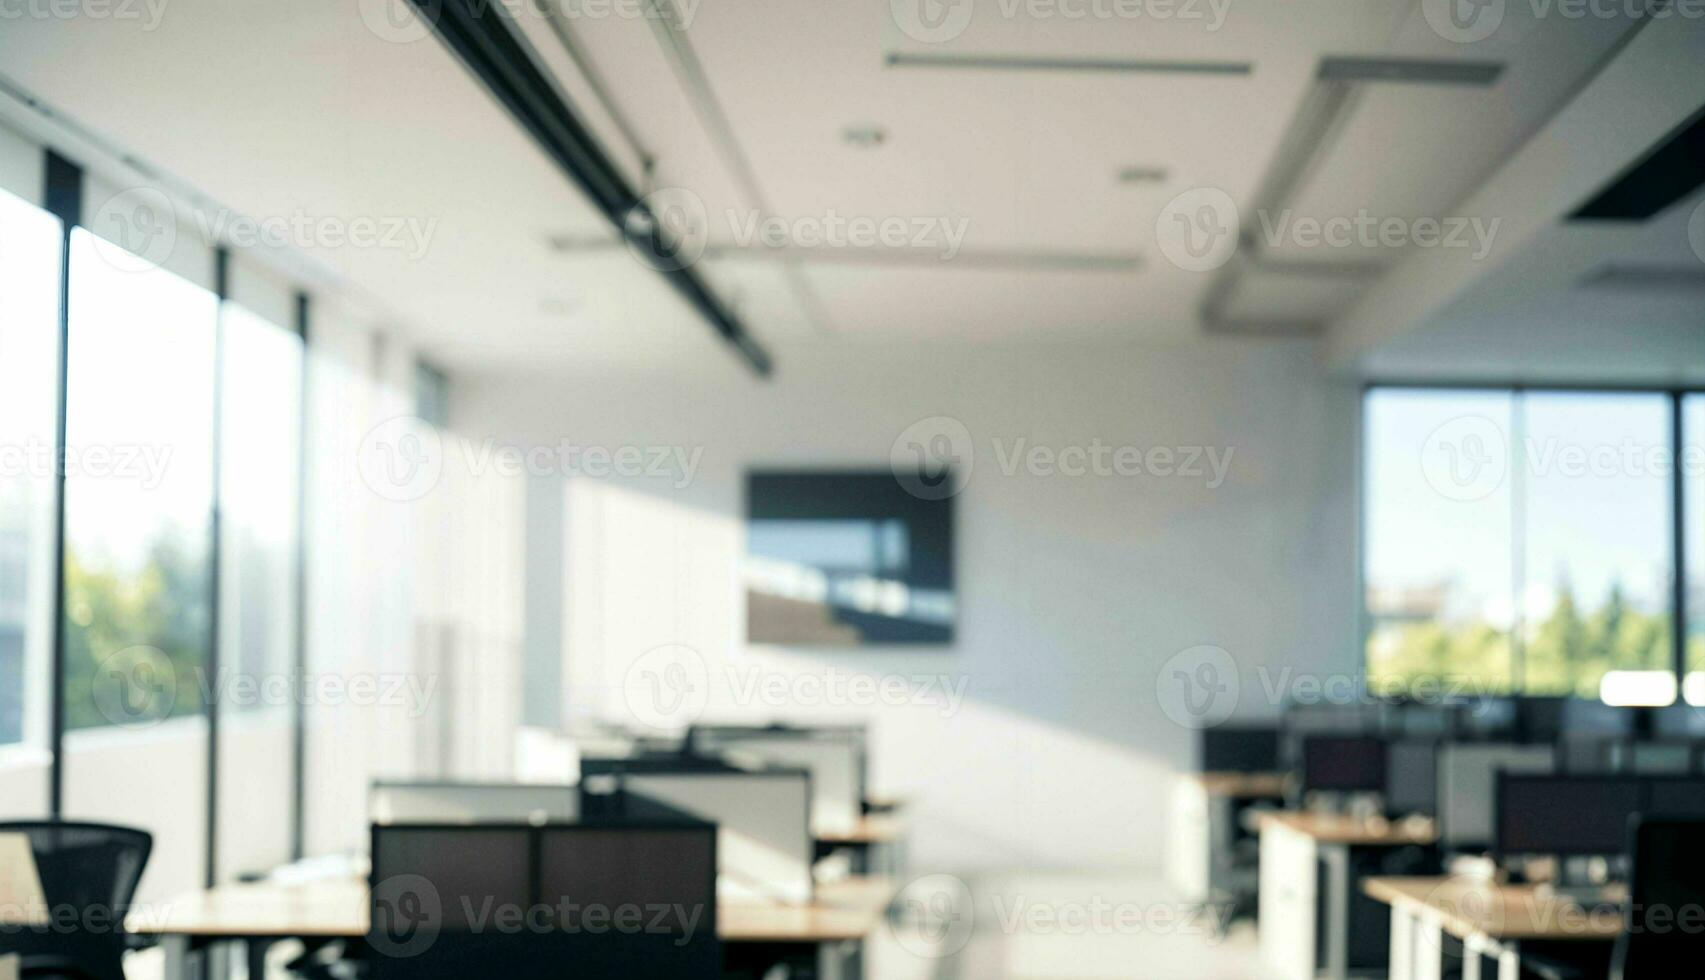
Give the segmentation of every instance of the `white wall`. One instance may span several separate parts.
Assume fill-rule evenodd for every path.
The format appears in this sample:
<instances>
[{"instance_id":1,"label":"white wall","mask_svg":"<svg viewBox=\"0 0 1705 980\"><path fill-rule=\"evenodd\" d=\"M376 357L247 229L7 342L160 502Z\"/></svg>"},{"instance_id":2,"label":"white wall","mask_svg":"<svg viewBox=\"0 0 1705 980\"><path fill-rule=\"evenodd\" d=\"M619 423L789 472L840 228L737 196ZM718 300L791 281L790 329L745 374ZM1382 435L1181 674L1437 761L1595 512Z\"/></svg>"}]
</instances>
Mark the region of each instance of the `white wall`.
<instances>
[{"instance_id":1,"label":"white wall","mask_svg":"<svg viewBox=\"0 0 1705 980\"><path fill-rule=\"evenodd\" d=\"M1167 658L1203 643L1223 647L1238 660L1243 715L1272 713L1258 669L1347 670L1357 665L1354 529L1357 390L1326 380L1309 345L1217 342L1184 348L877 348L847 345L781 349L776 378L762 383L729 364L706 365L693 377L461 380L453 413L462 432L520 445L703 448L696 477L569 478L564 641L569 716L635 722L622 690L630 665L659 644L687 644L709 665L707 720L870 717L875 729L875 789L914 799L913 859L921 867L967 869L1001 866L1161 865L1167 773L1188 765L1194 735L1162 712L1156 681ZM895 439L917 420L942 414L963 421L975 440L974 472L957 501L958 640L950 649L789 649L746 646L741 581L743 472L751 465L887 465ZM1233 455L1225 484L1210 490L1206 478L1004 474L992 442L1008 449L1019 438L1041 446L1210 446ZM950 715L937 703L830 705L813 693L778 703L741 694L753 670L767 677L845 679L848 672L966 684L964 707Z\"/></svg>"}]
</instances>

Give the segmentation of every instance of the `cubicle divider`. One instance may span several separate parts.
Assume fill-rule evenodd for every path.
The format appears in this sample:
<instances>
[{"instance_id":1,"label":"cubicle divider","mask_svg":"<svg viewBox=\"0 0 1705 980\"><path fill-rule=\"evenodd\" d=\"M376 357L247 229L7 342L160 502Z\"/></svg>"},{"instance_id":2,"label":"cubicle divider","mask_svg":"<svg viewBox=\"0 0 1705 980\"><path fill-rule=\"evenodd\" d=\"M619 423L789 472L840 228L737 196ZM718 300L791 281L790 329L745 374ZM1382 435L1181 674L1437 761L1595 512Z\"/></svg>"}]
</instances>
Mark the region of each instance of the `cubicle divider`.
<instances>
[{"instance_id":1,"label":"cubicle divider","mask_svg":"<svg viewBox=\"0 0 1705 980\"><path fill-rule=\"evenodd\" d=\"M722 956L717 930L717 834L715 825L653 802L623 794L587 803L572 821L537 824L514 822L409 823L373 826L368 947L372 979L459 980L471 976L500 976L522 980L595 980L615 976L640 980L708 980L721 976Z\"/></svg>"},{"instance_id":2,"label":"cubicle divider","mask_svg":"<svg viewBox=\"0 0 1705 980\"><path fill-rule=\"evenodd\" d=\"M810 828L811 776L806 769L777 767L747 768L696 758L675 756L582 761L583 783L591 793L604 788L641 795L718 825L718 892L723 898L764 900L798 904L808 903L813 895L814 843Z\"/></svg>"}]
</instances>

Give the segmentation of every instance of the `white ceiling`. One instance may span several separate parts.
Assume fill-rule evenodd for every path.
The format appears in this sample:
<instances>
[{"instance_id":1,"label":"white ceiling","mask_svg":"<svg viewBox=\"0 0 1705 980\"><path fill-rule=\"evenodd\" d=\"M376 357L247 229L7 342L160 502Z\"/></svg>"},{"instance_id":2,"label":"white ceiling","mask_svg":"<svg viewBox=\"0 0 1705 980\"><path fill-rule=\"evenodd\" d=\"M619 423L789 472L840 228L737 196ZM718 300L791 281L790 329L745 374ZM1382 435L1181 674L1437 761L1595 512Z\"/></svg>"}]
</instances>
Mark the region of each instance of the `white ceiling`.
<instances>
[{"instance_id":1,"label":"white ceiling","mask_svg":"<svg viewBox=\"0 0 1705 980\"><path fill-rule=\"evenodd\" d=\"M1326 55L1491 59L1508 66L1493 88L1368 85L1290 204L1301 215L1447 216L1586 82L1632 26L1626 20L1532 20L1529 4L1511 4L1504 29L1477 45L1448 43L1428 26L1416 0L1232 2L1217 31L1198 21L1045 17L1003 15L1002 0L978 0L965 31L944 44L922 44L898 28L890 0L783 0L677 4L689 15L685 35L763 199L754 202L659 44L657 25L638 18L573 16L558 21L582 44L656 167L654 186L688 188L704 202L715 252L700 267L762 342L1187 340L1201 334L1198 312L1213 275L1176 269L1156 251L1155 221L1171 198L1192 187L1220 187L1242 205L1252 200ZM741 368L656 275L626 254L586 202L433 37L396 44L367 25L391 0L172 0L155 30L116 20L9 20L0 40L0 71L76 121L247 215L417 216L437 220L430 250L418 260L385 249L314 249L314 257L370 293L451 370L498 372L721 361ZM964 222L966 253L951 261L900 253L872 263L818 249L796 264L774 255L732 256L726 216L761 206L788 218L855 216ZM888 65L891 52L1252 62L1250 75L940 69ZM1262 319L1324 319L1344 308L1368 282L1288 274L1262 269L1238 283L1231 309ZM640 184L637 158L536 9L518 18L539 55ZM1106 268L1062 268L980 261L1014 254L1107 257ZM873 150L847 144L843 129L878 125L887 139ZM1158 183L1121 185L1114 175L1133 164L1165 171ZM1286 262L1345 261L1341 252L1283 248ZM1505 315L1488 305L1461 308L1461 324ZM1387 267L1404 256L1376 249L1354 258ZM1627 242L1579 242L1584 254ZM584 244L554 251L553 237Z\"/></svg>"}]
</instances>

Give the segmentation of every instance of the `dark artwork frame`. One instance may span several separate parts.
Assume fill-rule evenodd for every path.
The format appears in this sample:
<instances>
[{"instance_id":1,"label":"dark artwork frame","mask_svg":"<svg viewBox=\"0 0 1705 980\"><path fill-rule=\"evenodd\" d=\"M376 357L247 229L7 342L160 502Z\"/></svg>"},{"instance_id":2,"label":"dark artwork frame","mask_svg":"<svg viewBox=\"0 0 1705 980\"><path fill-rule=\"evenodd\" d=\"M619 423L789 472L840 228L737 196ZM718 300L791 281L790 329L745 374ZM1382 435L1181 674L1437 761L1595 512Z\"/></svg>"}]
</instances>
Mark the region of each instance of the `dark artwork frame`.
<instances>
[{"instance_id":1,"label":"dark artwork frame","mask_svg":"<svg viewBox=\"0 0 1705 980\"><path fill-rule=\"evenodd\" d=\"M908 492L890 469L752 469L745 479L747 639L750 643L821 647L897 646L946 646L955 642L957 613L954 552L955 512L953 495L930 501ZM794 579L827 589L822 600L804 597L788 584L790 569ZM848 551L863 552L855 558L845 557Z\"/></svg>"}]
</instances>

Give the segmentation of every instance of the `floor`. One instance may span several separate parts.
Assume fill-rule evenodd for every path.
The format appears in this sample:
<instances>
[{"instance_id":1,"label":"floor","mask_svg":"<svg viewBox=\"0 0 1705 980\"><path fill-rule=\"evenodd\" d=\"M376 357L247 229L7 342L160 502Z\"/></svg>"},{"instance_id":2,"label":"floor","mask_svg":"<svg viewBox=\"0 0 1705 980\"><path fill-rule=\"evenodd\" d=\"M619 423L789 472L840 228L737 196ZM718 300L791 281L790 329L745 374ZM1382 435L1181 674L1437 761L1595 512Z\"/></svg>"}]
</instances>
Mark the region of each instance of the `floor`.
<instances>
[{"instance_id":1,"label":"floor","mask_svg":"<svg viewBox=\"0 0 1705 980\"><path fill-rule=\"evenodd\" d=\"M1221 940L1207 916L1174 900L1159 880L1122 877L1023 874L964 881L937 875L914 884L903 896L897 921L867 948L867 980L1258 980L1271 975L1260 966L1253 928L1243 923Z\"/></svg>"}]
</instances>

